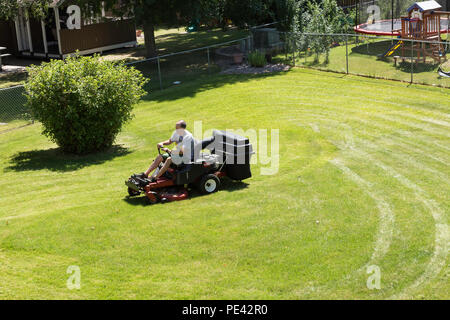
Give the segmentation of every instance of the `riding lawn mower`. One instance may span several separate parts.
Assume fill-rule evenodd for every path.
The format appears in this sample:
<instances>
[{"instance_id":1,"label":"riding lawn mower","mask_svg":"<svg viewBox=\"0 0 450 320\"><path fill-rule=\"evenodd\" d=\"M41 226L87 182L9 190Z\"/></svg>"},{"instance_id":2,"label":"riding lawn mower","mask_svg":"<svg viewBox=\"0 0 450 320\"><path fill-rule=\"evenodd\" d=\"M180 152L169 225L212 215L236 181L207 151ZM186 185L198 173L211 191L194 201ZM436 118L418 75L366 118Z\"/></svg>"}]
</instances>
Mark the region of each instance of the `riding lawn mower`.
<instances>
[{"instance_id":1,"label":"riding lawn mower","mask_svg":"<svg viewBox=\"0 0 450 320\"><path fill-rule=\"evenodd\" d=\"M214 130L212 137L203 140L196 144L191 151L191 161L177 166L173 164L164 174L157 179L153 179L164 164L162 162L151 177L146 177L141 174L133 174L125 183L128 188L128 192L130 196L137 196L144 192L150 204L154 204L158 202L165 202L183 200L188 198L188 186L196 186L202 194L209 194L217 191L221 184L221 179L227 177L233 180L240 181L251 177L250 162L251 155L254 153L248 139L227 131ZM169 156L171 156L170 151L166 150ZM210 152L203 152L204 148ZM157 151L161 154L159 147Z\"/></svg>"}]
</instances>

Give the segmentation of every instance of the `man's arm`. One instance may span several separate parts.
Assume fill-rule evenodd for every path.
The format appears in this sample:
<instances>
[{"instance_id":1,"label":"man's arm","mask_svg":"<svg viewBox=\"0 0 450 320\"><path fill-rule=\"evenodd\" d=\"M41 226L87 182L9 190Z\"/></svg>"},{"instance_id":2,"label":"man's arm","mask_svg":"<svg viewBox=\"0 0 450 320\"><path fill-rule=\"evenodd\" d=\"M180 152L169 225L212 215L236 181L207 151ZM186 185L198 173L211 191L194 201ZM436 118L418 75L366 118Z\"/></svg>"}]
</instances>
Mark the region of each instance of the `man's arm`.
<instances>
[{"instance_id":1,"label":"man's arm","mask_svg":"<svg viewBox=\"0 0 450 320\"><path fill-rule=\"evenodd\" d=\"M167 140L162 142L161 142L157 144L157 148L162 148L163 146L172 144L174 142L170 139Z\"/></svg>"}]
</instances>

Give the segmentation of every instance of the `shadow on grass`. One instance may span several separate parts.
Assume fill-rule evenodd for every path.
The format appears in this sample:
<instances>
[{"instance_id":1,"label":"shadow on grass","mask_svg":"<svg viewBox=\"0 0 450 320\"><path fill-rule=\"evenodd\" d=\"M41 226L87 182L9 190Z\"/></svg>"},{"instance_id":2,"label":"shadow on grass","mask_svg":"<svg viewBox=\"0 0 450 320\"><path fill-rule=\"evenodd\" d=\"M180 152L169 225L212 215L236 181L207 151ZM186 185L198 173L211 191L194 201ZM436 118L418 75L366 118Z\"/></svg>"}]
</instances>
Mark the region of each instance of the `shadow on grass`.
<instances>
[{"instance_id":1,"label":"shadow on grass","mask_svg":"<svg viewBox=\"0 0 450 320\"><path fill-rule=\"evenodd\" d=\"M413 74L422 73L432 72L435 71L436 73L439 66L439 64L429 62L427 63L413 63L412 70ZM400 62L397 68L398 69L402 71L407 73L411 73L411 63L406 61L404 62Z\"/></svg>"},{"instance_id":2,"label":"shadow on grass","mask_svg":"<svg viewBox=\"0 0 450 320\"><path fill-rule=\"evenodd\" d=\"M281 72L276 72L260 74L221 74L217 72L213 74L193 74L190 78L186 75L178 77L177 79L183 82L179 85L171 85L161 90L152 90L150 86L149 94L142 99L145 101L155 101L160 102L167 101L171 101L187 97L193 97L198 93L213 89L215 89L226 85L250 81L255 79L266 78L288 73L290 71L279 71Z\"/></svg>"},{"instance_id":3,"label":"shadow on grass","mask_svg":"<svg viewBox=\"0 0 450 320\"><path fill-rule=\"evenodd\" d=\"M6 167L4 171L31 171L47 169L48 170L65 172L78 170L88 166L101 164L118 157L124 156L130 153L128 149L120 145L116 145L105 151L93 154L79 156L71 154L63 153L60 148L55 148L43 150L36 150L19 152L12 157L10 161L10 166Z\"/></svg>"},{"instance_id":4,"label":"shadow on grass","mask_svg":"<svg viewBox=\"0 0 450 320\"><path fill-rule=\"evenodd\" d=\"M158 51L158 55L162 55L170 53L193 49L242 38L248 35L247 31L243 29L227 30L223 31L222 29L201 29L201 30L189 33L183 32L174 32L162 34L155 37L156 45ZM145 54L145 46L140 46L131 56L140 57Z\"/></svg>"},{"instance_id":5,"label":"shadow on grass","mask_svg":"<svg viewBox=\"0 0 450 320\"><path fill-rule=\"evenodd\" d=\"M319 60L312 60L314 61L309 61L302 63L304 66L309 67L323 68L327 68L329 65L329 61L324 61L320 62Z\"/></svg>"},{"instance_id":6,"label":"shadow on grass","mask_svg":"<svg viewBox=\"0 0 450 320\"><path fill-rule=\"evenodd\" d=\"M247 188L249 184L245 182L241 181L234 181L225 177L224 179L221 179L221 184L220 188L217 192L232 192L243 189ZM144 206L150 205L150 204L145 196L134 197L126 196L123 200L129 204L137 206L137 205ZM199 197L206 197L209 195L201 193L194 187L189 190L189 195L187 200ZM155 205L165 204L160 202ZM126 192L126 186L124 186L124 192Z\"/></svg>"},{"instance_id":7,"label":"shadow on grass","mask_svg":"<svg viewBox=\"0 0 450 320\"><path fill-rule=\"evenodd\" d=\"M359 54L363 55L376 56L378 61L381 61L386 63L393 64L392 56L402 56L401 46L395 51L390 58L385 57L381 56L394 44L399 40L384 40L361 44L356 46L351 49L351 54ZM405 43L404 53L406 57L407 57L405 61L400 61L396 67L397 70L407 73L411 73L411 63L409 57L413 56L415 60L418 54L417 50L411 51L411 46L408 42L406 45ZM437 71L438 65L440 64L429 60L429 57L426 63L420 62L415 62L412 70L414 74L423 73Z\"/></svg>"},{"instance_id":8,"label":"shadow on grass","mask_svg":"<svg viewBox=\"0 0 450 320\"><path fill-rule=\"evenodd\" d=\"M373 56L378 56L384 54L391 46L393 42L390 40L385 40L383 41L377 41L365 43L362 43L351 48L351 52L350 54L354 53L357 54ZM394 43L397 41L393 39ZM400 47L398 50L400 51Z\"/></svg>"},{"instance_id":9,"label":"shadow on grass","mask_svg":"<svg viewBox=\"0 0 450 320\"><path fill-rule=\"evenodd\" d=\"M244 29L228 30L224 31L220 29L205 29L190 33L178 32L173 32L157 35L155 38L158 56L165 55L171 53L200 48L224 42L240 39L248 36L248 32ZM147 54L145 46L141 44L135 48L122 48L109 51L108 53L126 54L134 58L144 58ZM206 58L206 50L204 54Z\"/></svg>"},{"instance_id":10,"label":"shadow on grass","mask_svg":"<svg viewBox=\"0 0 450 320\"><path fill-rule=\"evenodd\" d=\"M159 42L159 50L165 53L179 51L179 49L186 50L200 47L241 38L247 36L246 30L225 31L218 29L213 30L202 30L195 32L184 34L176 33L166 34L158 36L156 40Z\"/></svg>"}]
</instances>

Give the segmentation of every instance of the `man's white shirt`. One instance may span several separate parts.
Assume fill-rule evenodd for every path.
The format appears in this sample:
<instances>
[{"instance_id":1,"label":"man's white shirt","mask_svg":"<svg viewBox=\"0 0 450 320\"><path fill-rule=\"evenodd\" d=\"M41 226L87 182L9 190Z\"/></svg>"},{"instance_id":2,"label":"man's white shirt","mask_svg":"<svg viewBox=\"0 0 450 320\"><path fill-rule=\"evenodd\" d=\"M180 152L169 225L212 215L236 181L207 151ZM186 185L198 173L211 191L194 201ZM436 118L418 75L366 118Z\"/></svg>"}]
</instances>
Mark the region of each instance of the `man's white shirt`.
<instances>
[{"instance_id":1,"label":"man's white shirt","mask_svg":"<svg viewBox=\"0 0 450 320\"><path fill-rule=\"evenodd\" d=\"M186 164L191 162L191 153L195 144L195 140L190 132L187 130L184 131L184 135L180 136L175 130L170 138L171 142L176 143L176 149L172 151L172 155L171 157L174 164L178 165L182 163L186 163ZM178 155L183 147L183 156Z\"/></svg>"}]
</instances>

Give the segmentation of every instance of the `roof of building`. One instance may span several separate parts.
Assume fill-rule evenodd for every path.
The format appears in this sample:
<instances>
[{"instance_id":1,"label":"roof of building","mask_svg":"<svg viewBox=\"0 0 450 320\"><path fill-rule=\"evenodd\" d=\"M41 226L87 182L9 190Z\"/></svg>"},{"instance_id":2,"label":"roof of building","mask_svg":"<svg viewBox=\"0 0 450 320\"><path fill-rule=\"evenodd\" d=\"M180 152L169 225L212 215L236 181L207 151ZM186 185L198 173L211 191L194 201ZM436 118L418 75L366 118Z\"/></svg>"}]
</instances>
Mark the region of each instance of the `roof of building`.
<instances>
[{"instance_id":1,"label":"roof of building","mask_svg":"<svg viewBox=\"0 0 450 320\"><path fill-rule=\"evenodd\" d=\"M424 12L424 11L439 10L442 8L440 4L433 0L429 1L417 2L415 3L406 10L409 12L414 9L419 9L419 11Z\"/></svg>"}]
</instances>

